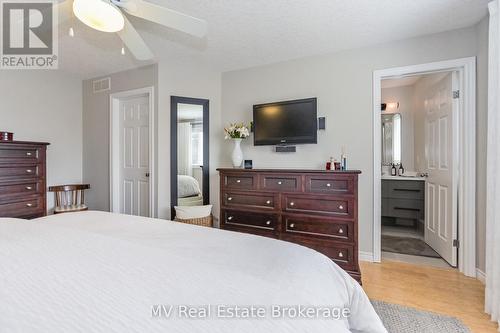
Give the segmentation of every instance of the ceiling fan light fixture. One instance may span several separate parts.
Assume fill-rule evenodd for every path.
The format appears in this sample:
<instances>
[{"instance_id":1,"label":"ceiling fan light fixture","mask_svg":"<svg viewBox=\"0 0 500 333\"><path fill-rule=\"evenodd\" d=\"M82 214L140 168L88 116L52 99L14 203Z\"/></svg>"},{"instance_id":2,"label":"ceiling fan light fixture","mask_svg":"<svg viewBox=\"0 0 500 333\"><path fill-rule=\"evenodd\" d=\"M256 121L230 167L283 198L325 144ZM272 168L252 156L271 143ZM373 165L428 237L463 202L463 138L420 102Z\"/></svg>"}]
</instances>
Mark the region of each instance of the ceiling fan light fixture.
<instances>
[{"instance_id":1,"label":"ceiling fan light fixture","mask_svg":"<svg viewBox=\"0 0 500 333\"><path fill-rule=\"evenodd\" d=\"M73 12L78 19L91 28L104 32L117 32L123 30L125 22L123 15L119 9L108 1L102 0L75 0L73 3Z\"/></svg>"}]
</instances>

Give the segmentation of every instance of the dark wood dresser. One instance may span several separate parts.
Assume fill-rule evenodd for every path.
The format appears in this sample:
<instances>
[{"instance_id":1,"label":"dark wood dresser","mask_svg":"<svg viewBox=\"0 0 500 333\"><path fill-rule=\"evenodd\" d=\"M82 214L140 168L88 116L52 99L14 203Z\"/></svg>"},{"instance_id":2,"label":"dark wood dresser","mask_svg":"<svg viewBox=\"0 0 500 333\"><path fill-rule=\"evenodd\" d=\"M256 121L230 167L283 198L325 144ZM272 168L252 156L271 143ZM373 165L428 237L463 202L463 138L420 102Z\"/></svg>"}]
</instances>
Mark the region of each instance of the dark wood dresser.
<instances>
[{"instance_id":1,"label":"dark wood dresser","mask_svg":"<svg viewBox=\"0 0 500 333\"><path fill-rule=\"evenodd\" d=\"M220 225L222 229L230 230L260 235L297 243L311 248L323 253L348 272L352 277L361 283L361 274L358 263L358 176L360 171L281 170L275 169L261 170L229 169L218 169L220 176Z\"/></svg>"},{"instance_id":2,"label":"dark wood dresser","mask_svg":"<svg viewBox=\"0 0 500 333\"><path fill-rule=\"evenodd\" d=\"M11 141L0 141L0 217L31 218L36 218L46 215L46 148L48 143L29 142Z\"/></svg>"}]
</instances>

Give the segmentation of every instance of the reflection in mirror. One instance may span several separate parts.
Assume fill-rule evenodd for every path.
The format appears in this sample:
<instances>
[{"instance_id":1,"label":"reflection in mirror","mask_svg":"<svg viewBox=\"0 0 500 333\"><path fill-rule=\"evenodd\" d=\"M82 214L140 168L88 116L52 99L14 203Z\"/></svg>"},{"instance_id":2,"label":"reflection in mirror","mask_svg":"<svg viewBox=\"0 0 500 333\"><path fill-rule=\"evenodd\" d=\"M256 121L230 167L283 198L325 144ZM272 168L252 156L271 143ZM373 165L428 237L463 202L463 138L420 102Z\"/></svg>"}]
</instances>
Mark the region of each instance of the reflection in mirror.
<instances>
[{"instance_id":1,"label":"reflection in mirror","mask_svg":"<svg viewBox=\"0 0 500 333\"><path fill-rule=\"evenodd\" d=\"M401 140L402 136L401 125L401 114L397 113L393 114L382 114L382 161L383 165L391 165L392 163L397 164L401 163Z\"/></svg>"},{"instance_id":2,"label":"reflection in mirror","mask_svg":"<svg viewBox=\"0 0 500 333\"><path fill-rule=\"evenodd\" d=\"M171 158L172 168L172 193L171 191L172 206L201 206L209 203L209 182L208 163L209 159L208 144L208 100L197 99L172 96L172 130L171 134L172 146Z\"/></svg>"},{"instance_id":3,"label":"reflection in mirror","mask_svg":"<svg viewBox=\"0 0 500 333\"><path fill-rule=\"evenodd\" d=\"M202 195L203 182L203 106L201 105L178 103L178 138L177 142L178 148L178 186L177 193L179 206L194 206L203 205L203 193Z\"/></svg>"}]
</instances>

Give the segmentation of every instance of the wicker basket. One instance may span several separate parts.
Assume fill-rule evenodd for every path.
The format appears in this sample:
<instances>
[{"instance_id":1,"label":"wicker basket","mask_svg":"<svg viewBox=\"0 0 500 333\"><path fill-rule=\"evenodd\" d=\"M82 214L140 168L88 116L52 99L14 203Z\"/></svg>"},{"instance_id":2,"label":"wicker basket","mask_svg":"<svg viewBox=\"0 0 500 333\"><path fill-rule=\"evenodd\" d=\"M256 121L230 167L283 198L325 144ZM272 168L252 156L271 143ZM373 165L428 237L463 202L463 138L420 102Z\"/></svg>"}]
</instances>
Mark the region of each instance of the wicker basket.
<instances>
[{"instance_id":1,"label":"wicker basket","mask_svg":"<svg viewBox=\"0 0 500 333\"><path fill-rule=\"evenodd\" d=\"M187 219L180 219L176 217L174 221L183 223L195 225L208 227L212 227L213 225L213 219L212 215L209 216L201 218Z\"/></svg>"}]
</instances>

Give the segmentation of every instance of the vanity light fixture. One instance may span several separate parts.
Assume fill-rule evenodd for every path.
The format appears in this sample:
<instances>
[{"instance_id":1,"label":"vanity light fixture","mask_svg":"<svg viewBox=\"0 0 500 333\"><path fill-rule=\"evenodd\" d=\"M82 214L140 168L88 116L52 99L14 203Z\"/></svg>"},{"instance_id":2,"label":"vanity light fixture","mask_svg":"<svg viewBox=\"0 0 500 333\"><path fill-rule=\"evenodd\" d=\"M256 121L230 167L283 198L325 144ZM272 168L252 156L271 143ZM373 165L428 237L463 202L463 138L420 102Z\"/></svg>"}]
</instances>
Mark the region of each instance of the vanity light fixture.
<instances>
[{"instance_id":1,"label":"vanity light fixture","mask_svg":"<svg viewBox=\"0 0 500 333\"><path fill-rule=\"evenodd\" d=\"M392 103L387 103L386 108L388 110L392 110L399 109L399 102L390 102Z\"/></svg>"}]
</instances>

